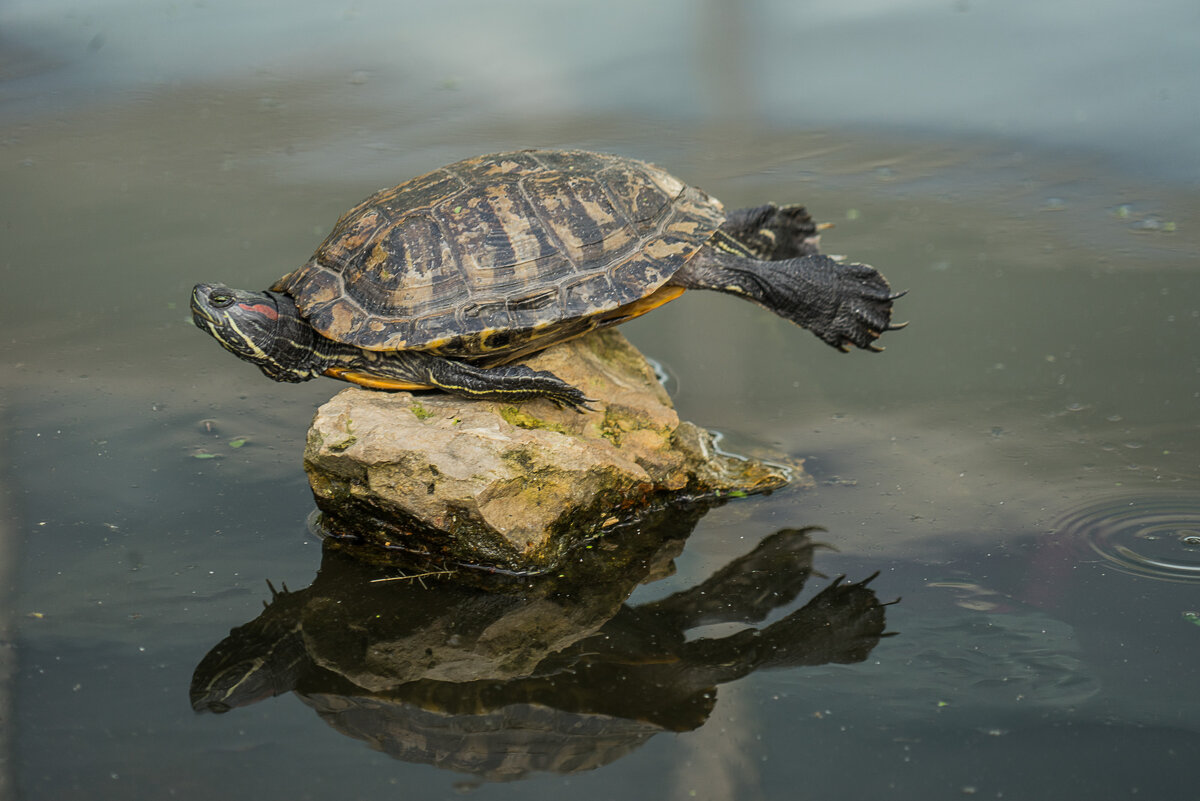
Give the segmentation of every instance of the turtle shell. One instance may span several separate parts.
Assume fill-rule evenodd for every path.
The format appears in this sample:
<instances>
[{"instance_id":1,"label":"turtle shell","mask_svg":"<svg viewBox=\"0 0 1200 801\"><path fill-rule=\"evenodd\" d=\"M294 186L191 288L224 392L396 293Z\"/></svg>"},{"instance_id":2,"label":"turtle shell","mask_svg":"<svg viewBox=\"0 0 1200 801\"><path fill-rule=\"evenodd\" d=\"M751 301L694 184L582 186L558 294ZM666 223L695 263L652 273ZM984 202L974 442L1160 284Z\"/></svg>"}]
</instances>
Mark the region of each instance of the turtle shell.
<instances>
[{"instance_id":1,"label":"turtle shell","mask_svg":"<svg viewBox=\"0 0 1200 801\"><path fill-rule=\"evenodd\" d=\"M426 350L467 359L485 354L528 352L595 327L598 321L623 319L621 310L654 293L707 241L725 218L720 202L649 164L616 156L577 151L531 150L488 155L461 161L374 194L344 215L307 264L278 281L271 289L290 293L307 321L325 337L370 350ZM635 308L634 315L658 304L654 301Z\"/></svg>"}]
</instances>

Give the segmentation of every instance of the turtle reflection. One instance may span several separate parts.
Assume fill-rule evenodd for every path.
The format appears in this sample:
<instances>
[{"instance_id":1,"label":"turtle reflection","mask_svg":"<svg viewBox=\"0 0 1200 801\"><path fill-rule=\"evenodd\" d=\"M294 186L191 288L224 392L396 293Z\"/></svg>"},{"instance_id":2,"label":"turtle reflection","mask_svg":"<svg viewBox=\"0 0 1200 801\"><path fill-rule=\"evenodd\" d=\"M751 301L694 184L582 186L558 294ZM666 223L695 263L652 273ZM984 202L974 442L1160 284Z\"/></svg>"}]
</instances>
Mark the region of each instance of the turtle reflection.
<instances>
[{"instance_id":1,"label":"turtle reflection","mask_svg":"<svg viewBox=\"0 0 1200 801\"><path fill-rule=\"evenodd\" d=\"M687 639L687 631L710 623L755 623L796 598L813 571L812 529L785 529L772 535L696 587L644 605L630 607L624 601L639 583L666 575L686 536L668 536L650 550L645 536L580 561L623 558L619 581L587 581L568 574L555 581L475 580L458 573L453 581L373 581L389 573L327 546L318 578L306 590L277 592L260 617L236 629L201 661L192 680L191 701L197 711L223 712L292 690L334 728L394 757L475 774L490 780L512 780L537 771L568 773L595 768L627 754L660 731L688 731L703 725L716 703L716 686L761 669L863 661L884 633L886 610L866 583L835 580L801 608L762 628L745 627L730 636ZM675 521L672 527L690 529L694 521Z\"/></svg>"}]
</instances>

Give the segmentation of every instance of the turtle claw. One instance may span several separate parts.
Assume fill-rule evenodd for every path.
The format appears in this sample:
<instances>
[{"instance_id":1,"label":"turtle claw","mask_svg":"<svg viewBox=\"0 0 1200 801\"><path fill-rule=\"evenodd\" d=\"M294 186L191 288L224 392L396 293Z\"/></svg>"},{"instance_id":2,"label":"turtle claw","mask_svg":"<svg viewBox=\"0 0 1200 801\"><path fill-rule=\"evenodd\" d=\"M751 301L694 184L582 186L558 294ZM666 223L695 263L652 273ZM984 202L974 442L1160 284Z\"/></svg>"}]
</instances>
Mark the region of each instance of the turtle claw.
<instances>
[{"instance_id":1,"label":"turtle claw","mask_svg":"<svg viewBox=\"0 0 1200 801\"><path fill-rule=\"evenodd\" d=\"M834 326L833 334L841 339L839 349L846 353L848 344L876 353L882 352L886 349L875 342L886 332L900 330L907 326L909 322L891 323L893 301L906 295L908 291L892 292L883 276L867 265L849 265L847 270L851 276L863 279L864 283L858 287L845 289L847 295L858 297L842 308L832 322Z\"/></svg>"},{"instance_id":2,"label":"turtle claw","mask_svg":"<svg viewBox=\"0 0 1200 801\"><path fill-rule=\"evenodd\" d=\"M546 398L560 408L568 408L580 413L598 411L588 404L596 401L585 396L581 390L548 371L534 371L523 365L512 365L508 370L522 373L533 379L528 388L538 396Z\"/></svg>"},{"instance_id":3,"label":"turtle claw","mask_svg":"<svg viewBox=\"0 0 1200 801\"><path fill-rule=\"evenodd\" d=\"M577 389L571 386L569 392L565 391L547 396L557 407L570 409L578 413L595 412L599 409L589 405L597 401L586 397Z\"/></svg>"}]
</instances>

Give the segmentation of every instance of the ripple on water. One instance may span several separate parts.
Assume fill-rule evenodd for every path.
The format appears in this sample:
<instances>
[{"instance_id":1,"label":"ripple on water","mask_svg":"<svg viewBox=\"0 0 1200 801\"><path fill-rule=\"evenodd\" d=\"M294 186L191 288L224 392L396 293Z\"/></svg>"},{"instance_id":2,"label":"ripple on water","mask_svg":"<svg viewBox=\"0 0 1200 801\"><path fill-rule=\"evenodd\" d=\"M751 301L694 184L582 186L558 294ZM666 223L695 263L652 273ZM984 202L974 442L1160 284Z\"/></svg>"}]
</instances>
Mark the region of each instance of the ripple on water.
<instances>
[{"instance_id":1,"label":"ripple on water","mask_svg":"<svg viewBox=\"0 0 1200 801\"><path fill-rule=\"evenodd\" d=\"M1200 494L1163 494L1112 497L1080 507L1061 518L1055 528L1059 536L1080 540L1118 569L1130 574L1162 580L1186 582L1200 581Z\"/></svg>"}]
</instances>

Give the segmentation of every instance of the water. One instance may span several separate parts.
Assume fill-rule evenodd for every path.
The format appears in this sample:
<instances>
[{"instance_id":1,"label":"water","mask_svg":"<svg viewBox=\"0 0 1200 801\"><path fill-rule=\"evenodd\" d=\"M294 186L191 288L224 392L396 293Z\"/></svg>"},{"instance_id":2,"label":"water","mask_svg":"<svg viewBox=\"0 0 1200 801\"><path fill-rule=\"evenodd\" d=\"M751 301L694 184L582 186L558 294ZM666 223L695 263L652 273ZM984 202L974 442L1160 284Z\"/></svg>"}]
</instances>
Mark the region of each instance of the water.
<instances>
[{"instance_id":1,"label":"water","mask_svg":"<svg viewBox=\"0 0 1200 801\"><path fill-rule=\"evenodd\" d=\"M0 187L3 371L0 417L6 472L3 527L9 669L6 791L18 798L445 797L473 788L477 778L390 757L334 730L291 693L215 716L193 714L187 694L194 669L229 630L258 616L273 584L301 591L322 567L321 546L304 525L313 504L299 463L306 424L335 384L276 385L222 351L187 322L187 291L200 279L263 287L303 261L344 210L375 189L464 156L525 145L597 148L654 160L733 206L798 199L835 224L824 247L880 267L895 286L911 290L896 311L913 325L885 338L886 354L837 354L769 314L726 297L693 293L623 328L663 369L682 417L721 431L729 449L804 459L818 486L730 504L705 516L675 561L675 574L634 592L634 608L697 585L780 529L821 525L815 570L873 580L891 631L862 662L759 670L721 685L704 725L681 733L659 732L598 769L478 787L492 798L570 793L581 798L1001 797L1191 798L1200 739L1196 684L1200 443L1200 202L1194 121L1200 108L1200 21L1193 3L1006 3L613 4L576 9L544 4L294 4L286 15L268 5L220 3L79 4L9 2L0 14ZM801 607L828 582L815 575L768 623ZM737 629L724 622L690 634L718 637Z\"/></svg>"}]
</instances>

